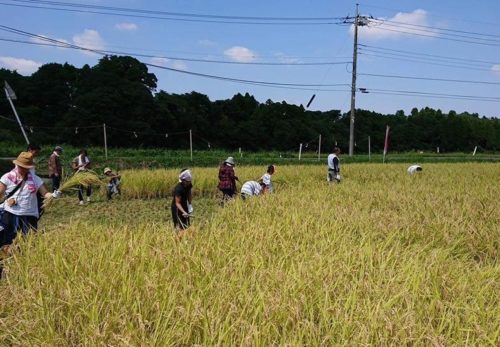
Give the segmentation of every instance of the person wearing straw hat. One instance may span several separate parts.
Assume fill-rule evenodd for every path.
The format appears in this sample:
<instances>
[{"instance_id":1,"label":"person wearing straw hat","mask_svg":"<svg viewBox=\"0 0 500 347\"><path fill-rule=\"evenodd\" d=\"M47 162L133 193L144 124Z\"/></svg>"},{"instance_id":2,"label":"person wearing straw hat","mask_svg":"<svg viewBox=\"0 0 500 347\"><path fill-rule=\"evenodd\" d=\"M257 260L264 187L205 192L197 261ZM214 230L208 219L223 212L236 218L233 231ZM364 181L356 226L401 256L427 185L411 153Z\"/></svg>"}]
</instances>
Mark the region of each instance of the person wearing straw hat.
<instances>
[{"instance_id":1,"label":"person wearing straw hat","mask_svg":"<svg viewBox=\"0 0 500 347\"><path fill-rule=\"evenodd\" d=\"M48 170L49 176L52 180L52 185L54 191L59 189L62 175L62 166L60 157L64 149L60 146L56 146L48 161Z\"/></svg>"},{"instance_id":2,"label":"person wearing straw hat","mask_svg":"<svg viewBox=\"0 0 500 347\"><path fill-rule=\"evenodd\" d=\"M174 188L173 193L173 197L171 205L171 209L174 226L176 230L182 230L187 229L190 225L190 220L191 214L193 210L191 206L192 202L192 175L190 169L182 169L179 175L179 180L178 184Z\"/></svg>"},{"instance_id":3,"label":"person wearing straw hat","mask_svg":"<svg viewBox=\"0 0 500 347\"><path fill-rule=\"evenodd\" d=\"M103 172L105 176L109 179L109 183L107 185L107 196L108 200L112 199L113 194L119 194L121 193L120 188L120 181L121 175L117 174L119 173L115 173L108 167L106 167Z\"/></svg>"},{"instance_id":4,"label":"person wearing straw hat","mask_svg":"<svg viewBox=\"0 0 500 347\"><path fill-rule=\"evenodd\" d=\"M233 198L236 192L236 181L239 181L238 177L235 174L234 168L235 164L234 158L230 156L224 161L220 167L218 176L219 180L218 189L223 193L222 202L222 206L228 200Z\"/></svg>"},{"instance_id":5,"label":"person wearing straw hat","mask_svg":"<svg viewBox=\"0 0 500 347\"><path fill-rule=\"evenodd\" d=\"M41 178L31 172L35 166L33 160L33 154L28 152L21 152L17 158L13 161L15 168L0 178L0 197L5 197L1 219L4 230L0 231L0 248L12 243L19 231L25 234L31 229L37 230L39 214L37 195L38 192L45 198L51 197L56 198L60 198L61 192L56 190L52 193L48 192Z\"/></svg>"}]
</instances>

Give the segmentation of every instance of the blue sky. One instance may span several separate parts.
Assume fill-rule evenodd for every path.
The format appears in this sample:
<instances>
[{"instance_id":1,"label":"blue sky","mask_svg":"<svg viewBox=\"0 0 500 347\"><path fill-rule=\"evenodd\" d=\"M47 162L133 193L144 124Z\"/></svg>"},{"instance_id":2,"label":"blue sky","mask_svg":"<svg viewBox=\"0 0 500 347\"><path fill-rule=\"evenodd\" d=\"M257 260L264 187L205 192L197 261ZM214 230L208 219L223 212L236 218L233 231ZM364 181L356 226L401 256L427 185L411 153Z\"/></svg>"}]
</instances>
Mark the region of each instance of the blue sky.
<instances>
[{"instance_id":1,"label":"blue sky","mask_svg":"<svg viewBox=\"0 0 500 347\"><path fill-rule=\"evenodd\" d=\"M309 109L316 110L340 109L344 112L350 109L351 63L353 44L352 26L331 24L317 25L272 25L230 24L177 21L16 7L5 4L23 4L18 1L2 0L0 4L0 24L94 49L132 52L157 56L138 58L142 61L186 71L250 80L300 84L341 85L330 87L314 87L309 90L283 89L213 80L150 67L159 79L158 87L168 92L179 93L194 91L206 94L213 100L229 98L236 93L250 93L263 103L268 99L306 105L313 93L317 96ZM358 61L358 87L367 88L369 93L358 93L356 107L386 113L393 113L401 109L408 113L412 108L429 106L437 109L474 112L491 117L500 117L500 6L499 0L468 1L464 0L418 1L366 0L360 3L360 14L373 17L368 26L360 27L359 42L361 46ZM197 14L256 17L342 17L355 14L355 1L253 0L186 0L164 1L126 0L63 1L63 2ZM99 55L74 50L0 41L0 67L15 69L27 76L41 64L52 62L69 63L77 66L97 64ZM242 64L238 65L206 63L162 58L166 56L248 63L283 63L344 62L336 65L277 65L269 66ZM464 99L432 98L436 93L499 98L483 101ZM0 39L34 40L1 30ZM489 82L491 84L433 81L426 78ZM420 77L425 79L387 78L362 74ZM335 91L322 91L314 89L335 89ZM430 94L414 96L414 92Z\"/></svg>"}]
</instances>

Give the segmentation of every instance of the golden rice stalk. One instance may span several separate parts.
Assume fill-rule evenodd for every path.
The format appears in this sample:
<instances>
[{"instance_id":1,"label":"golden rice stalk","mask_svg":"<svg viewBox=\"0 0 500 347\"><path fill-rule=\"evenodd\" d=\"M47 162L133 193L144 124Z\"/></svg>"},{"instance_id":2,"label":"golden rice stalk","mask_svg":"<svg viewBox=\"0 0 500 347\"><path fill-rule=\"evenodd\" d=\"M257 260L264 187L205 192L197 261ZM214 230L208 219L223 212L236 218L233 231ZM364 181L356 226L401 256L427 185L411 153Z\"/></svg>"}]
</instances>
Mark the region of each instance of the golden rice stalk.
<instances>
[{"instance_id":1,"label":"golden rice stalk","mask_svg":"<svg viewBox=\"0 0 500 347\"><path fill-rule=\"evenodd\" d=\"M59 190L63 193L75 187L79 187L81 185L85 187L92 186L104 186L104 183L98 176L94 171L90 171L79 172L70 177L63 182ZM54 197L50 197L45 199L44 198L43 207L44 209L50 207L53 203Z\"/></svg>"}]
</instances>

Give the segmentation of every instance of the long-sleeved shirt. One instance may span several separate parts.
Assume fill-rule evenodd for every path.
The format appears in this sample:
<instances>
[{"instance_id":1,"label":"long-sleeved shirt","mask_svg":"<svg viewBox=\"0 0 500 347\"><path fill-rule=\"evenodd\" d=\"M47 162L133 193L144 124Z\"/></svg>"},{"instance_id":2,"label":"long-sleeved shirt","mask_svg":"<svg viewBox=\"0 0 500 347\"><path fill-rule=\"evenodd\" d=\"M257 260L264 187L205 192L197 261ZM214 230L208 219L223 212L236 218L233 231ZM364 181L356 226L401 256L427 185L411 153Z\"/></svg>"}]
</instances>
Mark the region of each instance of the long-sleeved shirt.
<instances>
[{"instance_id":1,"label":"long-sleeved shirt","mask_svg":"<svg viewBox=\"0 0 500 347\"><path fill-rule=\"evenodd\" d=\"M55 152L53 152L48 161L48 170L49 176L54 176L52 175L58 174L60 177L62 174L62 168L61 161L59 155Z\"/></svg>"}]
</instances>

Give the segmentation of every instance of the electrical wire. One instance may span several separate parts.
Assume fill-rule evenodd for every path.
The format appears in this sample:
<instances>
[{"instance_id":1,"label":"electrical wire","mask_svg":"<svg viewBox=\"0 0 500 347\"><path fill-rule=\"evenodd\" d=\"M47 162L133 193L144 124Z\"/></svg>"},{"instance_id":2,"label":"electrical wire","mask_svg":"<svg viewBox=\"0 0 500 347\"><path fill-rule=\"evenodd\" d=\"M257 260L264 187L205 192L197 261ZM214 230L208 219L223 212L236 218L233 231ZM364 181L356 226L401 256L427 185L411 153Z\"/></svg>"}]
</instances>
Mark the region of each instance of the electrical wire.
<instances>
[{"instance_id":1,"label":"electrical wire","mask_svg":"<svg viewBox=\"0 0 500 347\"><path fill-rule=\"evenodd\" d=\"M364 44L359 44L360 47L365 48L369 48L375 50L383 51L387 51L406 54L413 56L415 55L419 55L432 58L439 58L445 60L455 60L467 62L478 63L489 64L493 65L496 64L500 64L500 62L497 62L481 60L466 58L454 57L438 55L423 53L421 52L392 49L384 47L368 45Z\"/></svg>"},{"instance_id":2,"label":"electrical wire","mask_svg":"<svg viewBox=\"0 0 500 347\"><path fill-rule=\"evenodd\" d=\"M493 85L500 85L500 82L470 80L452 79L439 78L427 77L412 76L396 75L377 74L369 73L358 73L358 75L370 76L377 77L387 78L400 79L423 80L430 81L451 82L456 83L482 84Z\"/></svg>"},{"instance_id":3,"label":"electrical wire","mask_svg":"<svg viewBox=\"0 0 500 347\"><path fill-rule=\"evenodd\" d=\"M281 20L267 21L271 19L264 19L267 17L260 17L260 21L225 20L217 19L186 18L174 17L170 15L172 17L156 15L127 13L114 11L115 12L72 8L55 7L42 4L38 6L25 4L21 4L19 0L9 0L19 2L17 3L10 3L0 2L0 5L25 8L51 10L67 12L85 13L105 15L152 19L163 20L189 22L211 23L224 24L237 24L260 25L324 25L341 24L342 22L332 20L319 22L299 21L294 22ZM335 20L339 20L343 18L335 18Z\"/></svg>"},{"instance_id":4,"label":"electrical wire","mask_svg":"<svg viewBox=\"0 0 500 347\"><path fill-rule=\"evenodd\" d=\"M337 62L333 61L321 62L242 62L206 59L201 59L182 57L175 56L157 55L144 54L135 52L128 52L108 50L102 50L101 52L111 55L126 55L138 57L155 58L159 58L173 60L192 62L239 65L250 65L273 66L313 66L336 65L349 64L349 61L341 61ZM66 48L61 44L28 41L6 38L0 38L1 41L43 46Z\"/></svg>"}]
</instances>

